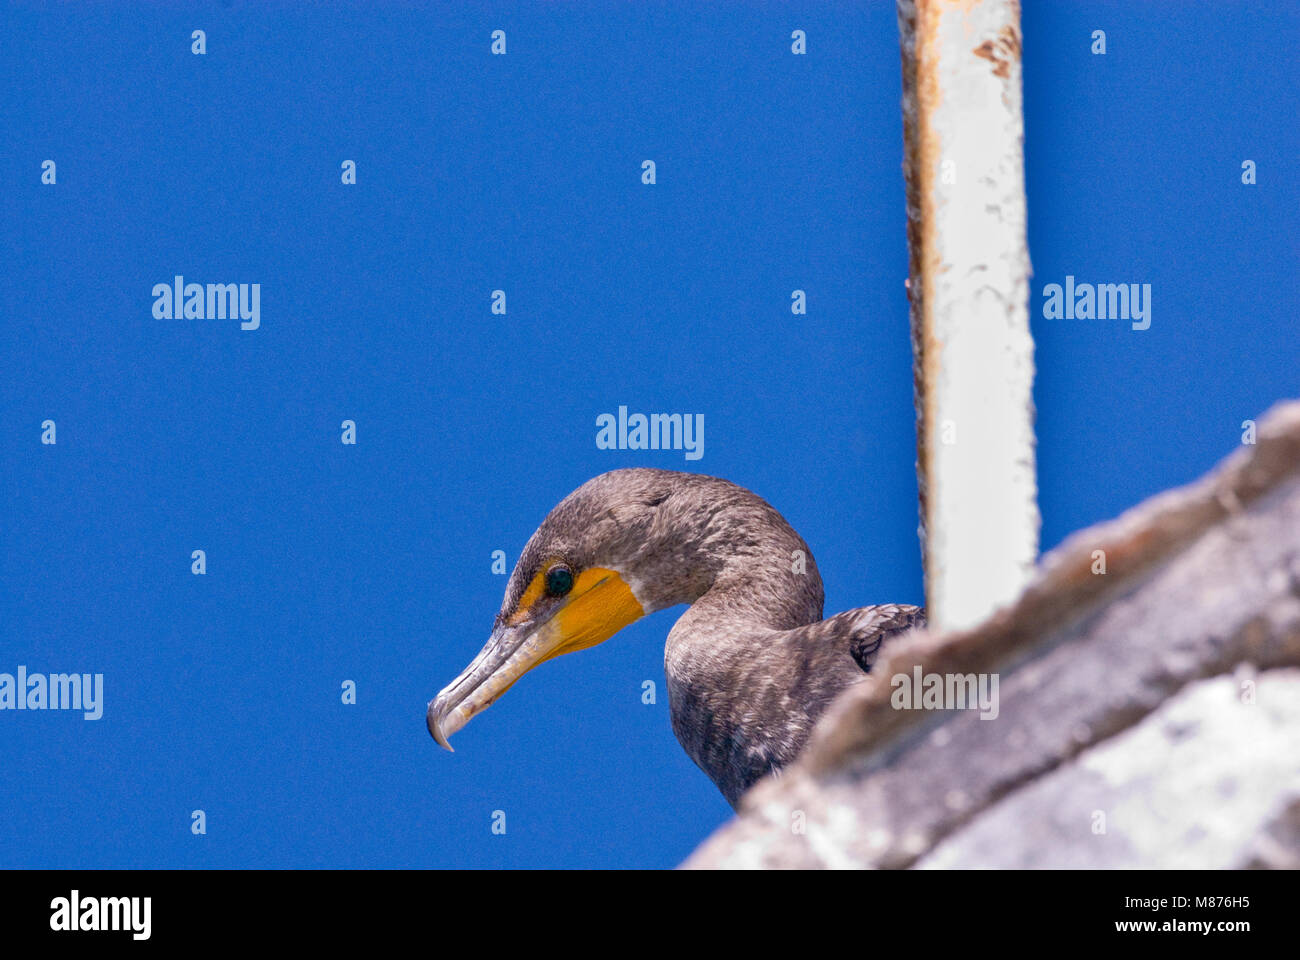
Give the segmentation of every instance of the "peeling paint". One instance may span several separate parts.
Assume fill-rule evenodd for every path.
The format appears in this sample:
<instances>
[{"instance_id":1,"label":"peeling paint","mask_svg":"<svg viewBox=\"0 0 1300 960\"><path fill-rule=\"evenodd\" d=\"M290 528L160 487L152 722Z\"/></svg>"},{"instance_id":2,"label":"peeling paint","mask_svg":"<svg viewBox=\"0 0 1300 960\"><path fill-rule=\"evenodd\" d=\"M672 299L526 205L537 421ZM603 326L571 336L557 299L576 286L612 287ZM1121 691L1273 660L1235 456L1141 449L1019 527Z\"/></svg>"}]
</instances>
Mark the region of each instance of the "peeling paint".
<instances>
[{"instance_id":1,"label":"peeling paint","mask_svg":"<svg viewBox=\"0 0 1300 960\"><path fill-rule=\"evenodd\" d=\"M920 525L931 621L945 627L970 626L1013 598L1031 574L1037 554L1038 525L1032 404L1033 346L1028 323L1029 267L1023 178L1019 6L1014 0L897 0L902 62L912 336L917 417ZM956 426L956 441L940 432L946 421Z\"/></svg>"}]
</instances>

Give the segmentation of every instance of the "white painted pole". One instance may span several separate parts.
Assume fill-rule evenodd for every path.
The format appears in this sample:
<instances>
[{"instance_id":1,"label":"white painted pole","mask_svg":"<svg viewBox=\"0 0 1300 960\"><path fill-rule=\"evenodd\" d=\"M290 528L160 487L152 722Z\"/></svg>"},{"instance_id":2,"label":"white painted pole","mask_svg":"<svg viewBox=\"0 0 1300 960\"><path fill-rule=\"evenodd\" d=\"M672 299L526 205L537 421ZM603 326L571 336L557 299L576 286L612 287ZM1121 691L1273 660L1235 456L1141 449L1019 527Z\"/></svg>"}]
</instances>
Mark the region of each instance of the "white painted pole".
<instances>
[{"instance_id":1,"label":"white painted pole","mask_svg":"<svg viewBox=\"0 0 1300 960\"><path fill-rule=\"evenodd\" d=\"M1019 9L1017 0L897 0L903 63L903 95L910 266L909 286L918 420L918 472L928 616L937 630L961 629L974 625L1016 597L1028 580L1037 556L1039 519L1037 507L1032 393L1033 345L1028 326L1029 262L1026 233Z\"/></svg>"}]
</instances>

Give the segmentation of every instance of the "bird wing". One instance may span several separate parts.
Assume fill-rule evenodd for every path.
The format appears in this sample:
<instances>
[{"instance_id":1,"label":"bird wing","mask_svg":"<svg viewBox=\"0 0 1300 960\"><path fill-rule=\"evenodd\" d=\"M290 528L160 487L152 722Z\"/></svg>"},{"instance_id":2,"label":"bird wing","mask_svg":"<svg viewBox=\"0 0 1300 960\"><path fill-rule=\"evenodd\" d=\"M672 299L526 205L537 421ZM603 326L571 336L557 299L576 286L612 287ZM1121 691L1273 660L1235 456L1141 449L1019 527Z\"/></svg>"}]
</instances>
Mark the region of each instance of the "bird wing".
<instances>
[{"instance_id":1,"label":"bird wing","mask_svg":"<svg viewBox=\"0 0 1300 960\"><path fill-rule=\"evenodd\" d=\"M912 629L925 625L925 612L921 607L899 604L884 604L859 608L842 613L830 619L837 620L845 619L844 628L849 639L849 651L863 672L869 672L878 655L880 647L886 640Z\"/></svg>"}]
</instances>

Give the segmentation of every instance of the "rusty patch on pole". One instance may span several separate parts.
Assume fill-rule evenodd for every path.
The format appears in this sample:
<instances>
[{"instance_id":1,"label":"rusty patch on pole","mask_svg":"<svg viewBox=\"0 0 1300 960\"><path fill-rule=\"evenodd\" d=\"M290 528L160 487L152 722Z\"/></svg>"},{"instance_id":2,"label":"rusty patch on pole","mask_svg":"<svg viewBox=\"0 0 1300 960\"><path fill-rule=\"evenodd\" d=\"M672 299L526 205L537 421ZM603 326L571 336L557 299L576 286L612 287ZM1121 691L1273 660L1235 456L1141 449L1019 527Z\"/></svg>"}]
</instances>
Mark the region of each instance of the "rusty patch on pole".
<instances>
[{"instance_id":1,"label":"rusty patch on pole","mask_svg":"<svg viewBox=\"0 0 1300 960\"><path fill-rule=\"evenodd\" d=\"M1005 79L1009 77L1012 65L1019 60L1021 47L1018 28L1014 25L1008 24L1000 30L995 40L986 40L972 51L975 55L990 60L994 65L993 72L997 76Z\"/></svg>"}]
</instances>

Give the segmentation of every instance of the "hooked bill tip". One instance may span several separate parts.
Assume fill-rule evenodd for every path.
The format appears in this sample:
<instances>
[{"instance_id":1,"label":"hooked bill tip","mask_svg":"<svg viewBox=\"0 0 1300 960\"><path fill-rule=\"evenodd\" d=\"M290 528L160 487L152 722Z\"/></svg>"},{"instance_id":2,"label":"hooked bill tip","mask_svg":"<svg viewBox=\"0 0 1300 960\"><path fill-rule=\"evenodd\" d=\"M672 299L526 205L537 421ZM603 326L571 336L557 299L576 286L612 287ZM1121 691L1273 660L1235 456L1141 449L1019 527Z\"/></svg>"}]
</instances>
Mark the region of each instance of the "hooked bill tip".
<instances>
[{"instance_id":1,"label":"hooked bill tip","mask_svg":"<svg viewBox=\"0 0 1300 960\"><path fill-rule=\"evenodd\" d=\"M455 752L441 728L441 723L436 706L436 699L428 705L426 720L429 733L438 744L449 752Z\"/></svg>"}]
</instances>

